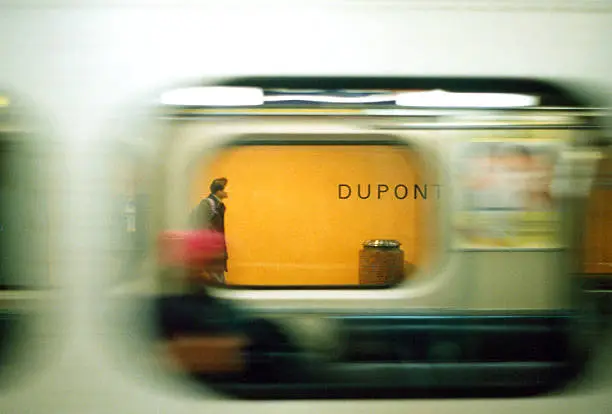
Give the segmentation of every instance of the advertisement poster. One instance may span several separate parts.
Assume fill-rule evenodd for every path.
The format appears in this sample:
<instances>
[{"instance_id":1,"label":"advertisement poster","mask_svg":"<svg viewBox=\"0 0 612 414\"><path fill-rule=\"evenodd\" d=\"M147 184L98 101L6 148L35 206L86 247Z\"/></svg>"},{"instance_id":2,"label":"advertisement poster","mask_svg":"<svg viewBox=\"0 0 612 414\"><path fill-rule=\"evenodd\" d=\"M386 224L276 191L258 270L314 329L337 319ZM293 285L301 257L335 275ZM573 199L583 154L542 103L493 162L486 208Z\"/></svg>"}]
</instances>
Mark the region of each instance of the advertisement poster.
<instances>
[{"instance_id":1,"label":"advertisement poster","mask_svg":"<svg viewBox=\"0 0 612 414\"><path fill-rule=\"evenodd\" d=\"M457 247L464 249L529 249L556 248L560 247L560 218L558 201L552 191L553 185L564 144L561 140L547 138L541 139L533 138L526 139L499 138L481 139L472 139L459 145L455 154L457 173L461 189L458 200L460 207L456 213L454 224L456 232Z\"/></svg>"}]
</instances>

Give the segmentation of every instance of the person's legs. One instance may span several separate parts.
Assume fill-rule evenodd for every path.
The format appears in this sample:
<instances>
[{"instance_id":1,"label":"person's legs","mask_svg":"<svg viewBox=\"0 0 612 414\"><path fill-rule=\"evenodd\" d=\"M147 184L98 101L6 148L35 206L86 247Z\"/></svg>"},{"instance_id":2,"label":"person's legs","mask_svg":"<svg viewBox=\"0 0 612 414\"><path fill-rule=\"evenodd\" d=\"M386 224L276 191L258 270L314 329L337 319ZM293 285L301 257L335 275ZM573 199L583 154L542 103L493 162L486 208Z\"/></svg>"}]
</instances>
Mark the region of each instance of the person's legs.
<instances>
[{"instance_id":1,"label":"person's legs","mask_svg":"<svg viewBox=\"0 0 612 414\"><path fill-rule=\"evenodd\" d=\"M209 264L205 270L209 277L211 281L216 284L225 284L225 263L223 259L219 260L216 260Z\"/></svg>"},{"instance_id":2,"label":"person's legs","mask_svg":"<svg viewBox=\"0 0 612 414\"><path fill-rule=\"evenodd\" d=\"M222 271L216 271L210 273L211 276L215 282L221 284L225 284L225 273Z\"/></svg>"}]
</instances>

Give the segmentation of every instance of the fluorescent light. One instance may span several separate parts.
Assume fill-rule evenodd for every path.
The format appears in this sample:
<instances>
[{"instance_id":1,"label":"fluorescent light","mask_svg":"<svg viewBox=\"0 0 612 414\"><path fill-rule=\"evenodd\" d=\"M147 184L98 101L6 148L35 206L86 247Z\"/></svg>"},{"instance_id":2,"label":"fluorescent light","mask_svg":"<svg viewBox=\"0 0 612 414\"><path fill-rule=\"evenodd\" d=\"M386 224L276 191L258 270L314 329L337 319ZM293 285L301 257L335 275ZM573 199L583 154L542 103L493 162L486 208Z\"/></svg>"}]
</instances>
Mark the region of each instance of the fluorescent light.
<instances>
[{"instance_id":1,"label":"fluorescent light","mask_svg":"<svg viewBox=\"0 0 612 414\"><path fill-rule=\"evenodd\" d=\"M395 100L395 95L390 94L384 95L378 94L378 95L350 97L318 95L289 95L269 96L265 97L265 102L299 101L330 103L368 103L389 102Z\"/></svg>"},{"instance_id":2,"label":"fluorescent light","mask_svg":"<svg viewBox=\"0 0 612 414\"><path fill-rule=\"evenodd\" d=\"M395 94L375 94L367 96L342 96L289 94L274 96L264 96L263 89L255 87L242 87L213 86L209 87L192 87L175 89L161 94L160 101L163 105L180 106L259 106L269 102L297 101L347 104L374 103L395 101L397 106L418 107L442 107L487 108L524 107L537 105L540 101L537 97L528 95L501 93L456 93L439 90L412 92L403 92ZM0 106L6 106L9 102L3 102L0 96Z\"/></svg>"},{"instance_id":3,"label":"fluorescent light","mask_svg":"<svg viewBox=\"0 0 612 414\"><path fill-rule=\"evenodd\" d=\"M396 105L400 106L423 107L449 107L482 108L519 107L525 107L537 105L539 101L538 97L527 95L503 93L458 93L448 92L441 90L433 90L435 91L417 92L410 92L400 93L396 95Z\"/></svg>"},{"instance_id":4,"label":"fluorescent light","mask_svg":"<svg viewBox=\"0 0 612 414\"><path fill-rule=\"evenodd\" d=\"M191 87L176 89L163 93L160 98L160 102L165 105L184 106L256 106L264 104L264 94L262 89L253 87Z\"/></svg>"}]
</instances>

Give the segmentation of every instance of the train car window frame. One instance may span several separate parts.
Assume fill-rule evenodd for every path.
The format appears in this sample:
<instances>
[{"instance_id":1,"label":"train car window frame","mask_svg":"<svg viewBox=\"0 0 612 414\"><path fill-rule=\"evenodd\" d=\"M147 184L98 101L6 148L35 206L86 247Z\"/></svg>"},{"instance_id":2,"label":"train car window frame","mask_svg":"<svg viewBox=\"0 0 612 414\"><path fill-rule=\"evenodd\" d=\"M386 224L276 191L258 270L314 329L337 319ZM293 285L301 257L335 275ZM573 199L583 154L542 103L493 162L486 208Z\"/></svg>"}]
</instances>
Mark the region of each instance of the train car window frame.
<instances>
[{"instance_id":1,"label":"train car window frame","mask_svg":"<svg viewBox=\"0 0 612 414\"><path fill-rule=\"evenodd\" d=\"M170 173L165 177L168 183L174 182L196 163L201 161L204 154L206 161L212 160L216 154L233 145L243 137L253 136L248 140L265 135L283 137L289 146L293 139L302 144L307 143L306 136L313 143L322 140L321 136L327 131L334 136L340 137L337 142L343 142L350 136L362 136L369 142L368 136L389 137L389 142L396 142L415 148L424 167L424 176L432 172L441 185L451 194L454 187L452 180L444 170L442 161L437 161L435 147L439 142L434 131L381 131L374 128L369 129L365 125L355 126L346 121L318 123L314 133L310 121L297 119L280 119L276 125L256 122L252 125L247 118L243 126L234 120L231 124L214 123L211 125L190 123L177 126L180 130L173 140L178 145L165 157ZM445 218L446 205L436 202L436 212L427 216L428 220L434 221L436 250L427 252L439 263L433 266L423 275L418 269L414 275L414 281L409 280L396 284L379 287L354 285L344 286L323 285L309 286L298 285L294 286L249 286L241 285L211 288L222 296L246 293L250 291L249 295L262 295L267 297L275 291L283 291L283 295L290 292L302 296L307 291L312 291L312 298L326 295L326 290L337 292L343 290L356 291L397 289L418 292L433 289L436 284L442 283L436 279L446 279L444 268L457 266L449 262L446 251L450 243L448 232L444 231L447 224ZM167 196L167 210L176 212L176 219L171 227L180 228L184 211L188 211L187 202L189 195L186 189L180 186L168 185L173 192ZM347 145L351 145L356 140L346 140ZM255 140L248 145L257 145ZM279 133L286 128L287 132Z\"/></svg>"},{"instance_id":2,"label":"train car window frame","mask_svg":"<svg viewBox=\"0 0 612 414\"><path fill-rule=\"evenodd\" d=\"M257 350L253 362L263 376L263 382L209 381L193 373L206 386L235 397L260 399L449 396L448 390L472 388L479 397L492 388L502 387L502 394L539 392L564 385L580 368L582 362L575 349L583 347L572 333L578 312L568 300L549 301L547 297L558 293L545 291L540 304L520 305L521 301L491 307L474 301L467 291L472 263L484 274L487 261L510 263L509 258L526 258L530 252L517 250L518 254L500 261L498 256L508 254L502 249L480 251L453 247L448 212L455 212L455 206L442 202L434 219L439 219L438 231L444 236L438 242L442 257L439 269L431 272L434 276L421 285L401 284L388 289L280 288L271 286L264 289L207 287L205 296L224 309L241 315L258 327L252 332L255 336L266 332L279 342ZM251 111L247 108L186 108L162 109L158 118L165 138L157 149L158 170L154 175L161 190L155 196L156 231L183 227L189 208L188 188L177 185L204 151L208 160L240 135L258 133L302 133L317 134L336 124L334 133L387 134L409 137L436 138L419 147L436 159L436 175L441 185L453 188L456 177L439 167L445 161L436 147L445 144L445 139L460 141L468 130L573 129L588 128L578 119L588 112L571 93L562 93L541 83L513 81L497 83L483 78L471 85L493 93L497 86L505 92L529 92L542 94L541 106L485 111L473 108L454 109L390 108L383 105L363 111L345 108L331 116L324 103L313 108L316 122L295 123L304 118L294 106L279 117L284 108ZM283 360L291 348L276 329L281 326L295 333L308 349L344 346L336 366L307 359ZM428 343L421 356L399 354L397 335L411 335L419 331ZM541 279L556 271L547 265L566 250L562 248L531 251L539 264L535 270ZM296 80L249 78L223 83L235 86L263 85L276 91ZM161 284L154 302L179 305L186 299L182 290L178 295L164 290ZM266 370L275 371L272 361L278 361L280 373L289 375L289 383L271 382ZM318 365L318 379L295 378L296 372L311 365ZM395 80L370 78L353 81L352 87L361 82L385 89ZM313 79L303 79L297 82L302 89L318 88ZM363 378L372 379L376 377L376 386L365 391ZM519 332L542 337L528 339L515 337ZM402 85L407 88L424 81L412 79ZM485 346L488 340L501 341L495 348ZM467 86L456 90L470 93L470 80L464 81ZM552 126L543 114L549 114L558 121ZM379 346L368 356L367 344ZM436 289L441 290L439 297L426 297ZM502 343L511 347L506 355ZM501 114L504 120L496 122L495 117ZM346 125L337 119L347 116ZM535 114L543 119L529 121ZM490 385L484 378L495 378ZM430 85L441 81L429 79ZM559 116L566 115L566 124ZM331 329L331 335L321 333ZM423 143L417 138L412 143Z\"/></svg>"}]
</instances>

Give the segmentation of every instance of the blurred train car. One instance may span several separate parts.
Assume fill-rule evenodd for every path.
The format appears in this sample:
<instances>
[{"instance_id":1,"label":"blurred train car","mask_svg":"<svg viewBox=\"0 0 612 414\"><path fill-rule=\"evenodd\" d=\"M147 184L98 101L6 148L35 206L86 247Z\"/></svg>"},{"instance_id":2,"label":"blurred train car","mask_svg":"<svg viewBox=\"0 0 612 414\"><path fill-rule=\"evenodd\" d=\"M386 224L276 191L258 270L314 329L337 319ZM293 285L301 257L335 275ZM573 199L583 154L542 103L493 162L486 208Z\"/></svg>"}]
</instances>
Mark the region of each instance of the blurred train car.
<instances>
[{"instance_id":1,"label":"blurred train car","mask_svg":"<svg viewBox=\"0 0 612 414\"><path fill-rule=\"evenodd\" d=\"M557 386L575 375L592 344L583 335L584 310L578 289L585 210L593 177L608 141L600 125L606 112L583 103L575 95L550 83L516 79L384 78L303 78L241 79L225 82L223 86L174 89L162 94L161 121L168 124L157 150L157 166L149 181L174 184L154 186L151 220L152 233L184 226L190 210L209 194L208 185L215 177L227 176L231 195L225 220L230 263L223 291L208 285L209 295L195 296L178 283L187 280L161 272L160 317L165 340L189 348L182 358L183 364L213 351L205 340L199 353L193 339L222 335L243 335L259 347L245 348L247 377L215 384L232 393L257 398L322 396L411 395L419 391L534 391ZM223 306L238 306L251 318L235 329L245 315L219 315ZM272 334L284 345L260 344L260 336ZM267 324L262 333L252 330L252 325ZM252 371L266 372L264 379ZM210 295L220 301L217 309Z\"/></svg>"},{"instance_id":2,"label":"blurred train car","mask_svg":"<svg viewBox=\"0 0 612 414\"><path fill-rule=\"evenodd\" d=\"M1 293L3 308L31 310L40 329L23 331L29 348L5 335L2 345L28 364L26 377L7 369L5 379L12 389L0 392L1 412L198 412L307 412L491 412L608 412L611 386L609 339L594 323L592 294L606 296L609 273L607 173L612 58L604 41L612 34L612 4L605 1L430 1L244 2L188 2L93 1L83 4L32 1L3 3L0 15L0 83L28 98L28 108L39 117L24 124L38 131L29 141L43 172L14 179L23 190L32 180L45 191L24 191L24 198L41 196L51 212L51 230L38 228L29 239L8 234L1 243L13 247L21 259L8 259L11 265L35 263L19 255L43 247L38 272L21 269ZM189 212L207 195L212 178L228 177L226 286L205 286L194 293L179 271L161 268L155 243L161 232L187 232ZM466 184L494 177L501 163L509 169L529 168L540 184L529 187L529 208L490 203L509 186L488 184L488 194ZM167 93L220 85L213 101L186 102ZM456 103L466 95L510 95L526 104ZM369 266L383 256L394 264L392 279ZM252 103L223 102L241 88L249 94ZM37 170L16 158L21 171ZM240 397L273 400L245 403ZM490 389L506 391L488 400Z\"/></svg>"}]
</instances>

